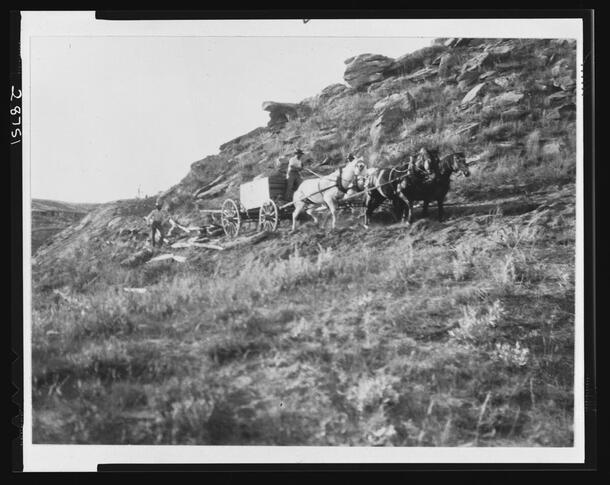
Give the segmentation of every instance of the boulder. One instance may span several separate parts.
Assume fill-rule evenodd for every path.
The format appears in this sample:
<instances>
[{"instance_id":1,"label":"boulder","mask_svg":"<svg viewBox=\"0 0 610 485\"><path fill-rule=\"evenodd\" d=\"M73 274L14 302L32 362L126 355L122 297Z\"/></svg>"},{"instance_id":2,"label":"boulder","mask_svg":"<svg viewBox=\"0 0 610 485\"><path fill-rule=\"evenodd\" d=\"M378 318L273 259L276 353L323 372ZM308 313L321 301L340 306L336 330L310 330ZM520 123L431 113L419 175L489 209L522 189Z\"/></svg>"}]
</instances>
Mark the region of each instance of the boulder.
<instances>
[{"instance_id":1,"label":"boulder","mask_svg":"<svg viewBox=\"0 0 610 485\"><path fill-rule=\"evenodd\" d=\"M403 97L400 93L396 93L382 99L374 104L373 108L376 112L381 111L388 107L401 103Z\"/></svg>"},{"instance_id":2,"label":"boulder","mask_svg":"<svg viewBox=\"0 0 610 485\"><path fill-rule=\"evenodd\" d=\"M427 66L414 72L410 74L405 76L405 78L411 81L420 82L425 81L426 79L437 75L439 69L431 66Z\"/></svg>"},{"instance_id":3,"label":"boulder","mask_svg":"<svg viewBox=\"0 0 610 485\"><path fill-rule=\"evenodd\" d=\"M544 117L549 120L570 119L574 119L576 112L576 105L573 103L566 103L556 108L549 110L545 111Z\"/></svg>"},{"instance_id":4,"label":"boulder","mask_svg":"<svg viewBox=\"0 0 610 485\"><path fill-rule=\"evenodd\" d=\"M137 266L146 262L151 259L154 253L150 248L146 247L141 250L126 258L119 263L123 267L128 267L128 268Z\"/></svg>"},{"instance_id":5,"label":"boulder","mask_svg":"<svg viewBox=\"0 0 610 485\"><path fill-rule=\"evenodd\" d=\"M508 57L513 50L511 45L503 45L497 46L489 49L488 52L493 59L494 60L502 60Z\"/></svg>"},{"instance_id":6,"label":"boulder","mask_svg":"<svg viewBox=\"0 0 610 485\"><path fill-rule=\"evenodd\" d=\"M560 141L558 140L554 140L544 144L542 147L542 155L545 156L552 156L557 155L561 152L562 146Z\"/></svg>"},{"instance_id":7,"label":"boulder","mask_svg":"<svg viewBox=\"0 0 610 485\"><path fill-rule=\"evenodd\" d=\"M382 55L366 53L345 60L347 66L343 76L345 81L351 86L357 89L361 88L375 82L381 81L384 77L384 73L392 64L394 60L388 57Z\"/></svg>"},{"instance_id":8,"label":"boulder","mask_svg":"<svg viewBox=\"0 0 610 485\"><path fill-rule=\"evenodd\" d=\"M393 106L385 109L381 114L373 123L370 130L370 135L374 150L378 148L381 142L385 137L393 132L400 124L405 117L405 113L399 106Z\"/></svg>"},{"instance_id":9,"label":"boulder","mask_svg":"<svg viewBox=\"0 0 610 485\"><path fill-rule=\"evenodd\" d=\"M413 73L416 71L430 66L440 53L447 49L443 46L437 44L419 49L413 52L408 53L395 59L391 65L387 67L386 75L401 75Z\"/></svg>"},{"instance_id":10,"label":"boulder","mask_svg":"<svg viewBox=\"0 0 610 485\"><path fill-rule=\"evenodd\" d=\"M523 99L524 95L525 94L513 91L509 91L511 92L506 92L499 95L493 98L490 102L491 105L500 107L508 105L517 103Z\"/></svg>"},{"instance_id":11,"label":"boulder","mask_svg":"<svg viewBox=\"0 0 610 485\"><path fill-rule=\"evenodd\" d=\"M487 64L490 57L489 52L480 52L471 58L463 65L461 70L462 74L469 71L479 71Z\"/></svg>"},{"instance_id":12,"label":"boulder","mask_svg":"<svg viewBox=\"0 0 610 485\"><path fill-rule=\"evenodd\" d=\"M525 109L517 107L513 107L509 109L501 112L500 117L501 121L514 121L522 119L526 117L529 113L529 111Z\"/></svg>"},{"instance_id":13,"label":"boulder","mask_svg":"<svg viewBox=\"0 0 610 485\"><path fill-rule=\"evenodd\" d=\"M504 76L501 76L494 79L493 82L497 85L505 89L512 83L514 82L517 76L514 72L513 74Z\"/></svg>"},{"instance_id":14,"label":"boulder","mask_svg":"<svg viewBox=\"0 0 610 485\"><path fill-rule=\"evenodd\" d=\"M479 83L467 93L464 97L461 102L462 105L465 105L475 100L476 98L481 92L486 83Z\"/></svg>"},{"instance_id":15,"label":"boulder","mask_svg":"<svg viewBox=\"0 0 610 485\"><path fill-rule=\"evenodd\" d=\"M381 97L385 97L395 93L403 91L412 83L404 77L389 77L381 82L372 84L368 88L368 92L369 94Z\"/></svg>"},{"instance_id":16,"label":"boulder","mask_svg":"<svg viewBox=\"0 0 610 485\"><path fill-rule=\"evenodd\" d=\"M569 61L566 59L561 59L556 62L553 66L551 70L551 75L554 77L560 77L569 74L571 70Z\"/></svg>"},{"instance_id":17,"label":"boulder","mask_svg":"<svg viewBox=\"0 0 610 485\"><path fill-rule=\"evenodd\" d=\"M573 90L576 86L576 81L573 75L569 75L565 76L562 76L553 80L553 85L565 91L569 91Z\"/></svg>"},{"instance_id":18,"label":"boulder","mask_svg":"<svg viewBox=\"0 0 610 485\"><path fill-rule=\"evenodd\" d=\"M405 94L397 93L393 94L382 99L376 103L373 107L375 112L381 112L387 108L398 106L407 114L407 113L411 114L415 112L416 108L415 101L411 94L407 92L403 93Z\"/></svg>"},{"instance_id":19,"label":"boulder","mask_svg":"<svg viewBox=\"0 0 610 485\"><path fill-rule=\"evenodd\" d=\"M444 79L448 78L451 74L451 69L455 63L455 56L452 54L447 52L441 56L438 68L438 74L439 78Z\"/></svg>"},{"instance_id":20,"label":"boulder","mask_svg":"<svg viewBox=\"0 0 610 485\"><path fill-rule=\"evenodd\" d=\"M557 108L549 110L545 110L544 114L544 118L548 120L557 120L561 119L561 114Z\"/></svg>"},{"instance_id":21,"label":"boulder","mask_svg":"<svg viewBox=\"0 0 610 485\"><path fill-rule=\"evenodd\" d=\"M576 111L576 104L572 102L571 102L564 104L557 108L560 112L560 113L564 114L575 113Z\"/></svg>"},{"instance_id":22,"label":"boulder","mask_svg":"<svg viewBox=\"0 0 610 485\"><path fill-rule=\"evenodd\" d=\"M558 91L546 97L544 103L546 106L550 106L556 103L565 101L568 97L571 97L571 94L567 92L563 91Z\"/></svg>"},{"instance_id":23,"label":"boulder","mask_svg":"<svg viewBox=\"0 0 610 485\"><path fill-rule=\"evenodd\" d=\"M553 85L565 91L574 89L576 85L575 76L575 70L571 67L570 62L566 59L561 59L552 66L551 73L553 77Z\"/></svg>"},{"instance_id":24,"label":"boulder","mask_svg":"<svg viewBox=\"0 0 610 485\"><path fill-rule=\"evenodd\" d=\"M290 120L298 118L297 104L291 103L282 103L267 101L262 104L262 109L270 113L270 119L267 126L270 127L274 127L281 126Z\"/></svg>"},{"instance_id":25,"label":"boulder","mask_svg":"<svg viewBox=\"0 0 610 485\"><path fill-rule=\"evenodd\" d=\"M463 71L457 78L458 83L462 86L467 86L471 84L477 80L479 76L479 74L475 71Z\"/></svg>"}]
</instances>

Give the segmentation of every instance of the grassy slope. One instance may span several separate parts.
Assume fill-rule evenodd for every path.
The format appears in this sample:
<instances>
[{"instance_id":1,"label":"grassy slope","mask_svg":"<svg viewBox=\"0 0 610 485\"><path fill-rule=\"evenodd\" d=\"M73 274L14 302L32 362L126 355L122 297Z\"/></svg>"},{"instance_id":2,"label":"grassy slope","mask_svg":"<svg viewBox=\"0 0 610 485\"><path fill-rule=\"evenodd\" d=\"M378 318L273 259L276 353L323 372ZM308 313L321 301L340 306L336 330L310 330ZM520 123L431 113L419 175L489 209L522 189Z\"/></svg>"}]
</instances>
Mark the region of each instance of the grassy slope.
<instances>
[{"instance_id":1,"label":"grassy slope","mask_svg":"<svg viewBox=\"0 0 610 485\"><path fill-rule=\"evenodd\" d=\"M36 300L34 338L35 442L250 444L322 444L467 445L567 445L571 444L574 216L573 185L555 191L498 201L500 211L475 205L453 207L448 222L422 220L409 231L400 226L378 226L363 235L347 221L335 235L309 226L296 237L284 233L249 250L234 250L232 255L193 253L185 266L167 263L145 265L129 272L108 268L69 302L56 300L49 294ZM122 286L147 286L145 295L121 292Z\"/></svg>"},{"instance_id":2,"label":"grassy slope","mask_svg":"<svg viewBox=\"0 0 610 485\"><path fill-rule=\"evenodd\" d=\"M112 238L116 224L137 224L148 208L136 201L102 209L45 251L34 268L33 377L35 443L115 443L502 446L570 446L572 442L574 283L574 126L567 120L514 122L498 130L499 122L489 118L472 138L449 138L447 128L483 116L446 108L445 121L424 126L427 112L422 107L417 118L402 127L412 135L386 141L388 153L407 144L444 143L443 148L472 144L468 152L493 151L468 179L456 179L450 194L447 222L421 219L411 228L379 222L366 232L346 213L334 234L306 223L297 234L288 234L285 224L276 236L252 247L223 252L182 250L189 259L182 266L173 262L151 263L127 270L117 264L139 244L129 238ZM372 93L347 93L302 124L290 123L280 134L259 133L194 168L182 185L169 193L177 201L198 185L197 178L212 180L230 158L243 178L267 166L294 135L315 138L322 121L354 130L341 147L360 144L368 135L371 101L380 96L381 87ZM568 146L560 155L539 159L525 143L535 130L538 138L561 137ZM459 96L437 97L448 88L429 80L414 93L421 106L450 106ZM498 136L521 143L520 151L499 149ZM123 292L123 287L146 287L145 294ZM66 298L51 291L62 287Z\"/></svg>"}]
</instances>

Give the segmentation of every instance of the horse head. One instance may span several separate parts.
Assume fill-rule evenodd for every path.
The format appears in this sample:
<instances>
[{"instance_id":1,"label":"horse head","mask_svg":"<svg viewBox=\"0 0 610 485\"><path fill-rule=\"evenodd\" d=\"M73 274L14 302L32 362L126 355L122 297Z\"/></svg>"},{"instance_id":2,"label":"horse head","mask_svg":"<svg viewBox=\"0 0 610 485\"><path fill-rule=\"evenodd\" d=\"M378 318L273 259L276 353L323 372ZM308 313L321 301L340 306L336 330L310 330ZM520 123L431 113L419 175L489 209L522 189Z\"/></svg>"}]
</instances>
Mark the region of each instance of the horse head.
<instances>
[{"instance_id":1,"label":"horse head","mask_svg":"<svg viewBox=\"0 0 610 485\"><path fill-rule=\"evenodd\" d=\"M345 171L347 172L348 176L351 174L351 178L357 178L366 176L366 170L367 168L363 158L362 157L358 157L347 163L345 167Z\"/></svg>"},{"instance_id":2,"label":"horse head","mask_svg":"<svg viewBox=\"0 0 610 485\"><path fill-rule=\"evenodd\" d=\"M466 177L470 176L470 172L465 156L463 152L456 152L451 155L452 158L451 163L451 167L453 171L461 174Z\"/></svg>"}]
</instances>

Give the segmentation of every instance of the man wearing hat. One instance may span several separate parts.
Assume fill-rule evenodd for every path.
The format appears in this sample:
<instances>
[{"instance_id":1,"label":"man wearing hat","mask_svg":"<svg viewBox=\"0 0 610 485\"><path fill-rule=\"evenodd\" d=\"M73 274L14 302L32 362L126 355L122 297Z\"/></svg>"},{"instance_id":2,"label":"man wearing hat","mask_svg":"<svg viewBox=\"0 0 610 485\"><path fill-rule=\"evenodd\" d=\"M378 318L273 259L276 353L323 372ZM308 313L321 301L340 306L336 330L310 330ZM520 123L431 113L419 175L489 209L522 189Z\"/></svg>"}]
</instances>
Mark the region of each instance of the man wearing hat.
<instances>
[{"instance_id":1,"label":"man wearing hat","mask_svg":"<svg viewBox=\"0 0 610 485\"><path fill-rule=\"evenodd\" d=\"M159 247L162 246L164 237L165 237L163 225L168 221L169 217L168 213L163 209L162 202L159 200L157 200L155 208L146 218L151 228L151 245L154 249L156 243L155 238L157 230L159 233Z\"/></svg>"},{"instance_id":2,"label":"man wearing hat","mask_svg":"<svg viewBox=\"0 0 610 485\"><path fill-rule=\"evenodd\" d=\"M300 173L303 167L303 158L304 152L299 148L294 152L294 156L289 160L288 164L288 168L286 176L287 182L286 181L285 201L291 201L294 192L301 181Z\"/></svg>"}]
</instances>

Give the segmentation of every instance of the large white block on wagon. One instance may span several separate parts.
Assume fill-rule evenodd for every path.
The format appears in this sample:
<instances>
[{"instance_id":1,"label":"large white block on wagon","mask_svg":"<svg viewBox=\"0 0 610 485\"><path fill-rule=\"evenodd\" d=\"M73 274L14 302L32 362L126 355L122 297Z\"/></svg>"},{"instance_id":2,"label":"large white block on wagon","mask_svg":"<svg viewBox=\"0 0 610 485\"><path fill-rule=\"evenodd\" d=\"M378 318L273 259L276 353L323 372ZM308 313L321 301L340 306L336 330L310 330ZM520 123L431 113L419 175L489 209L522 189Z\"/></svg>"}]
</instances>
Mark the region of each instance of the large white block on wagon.
<instances>
[{"instance_id":1,"label":"large white block on wagon","mask_svg":"<svg viewBox=\"0 0 610 485\"><path fill-rule=\"evenodd\" d=\"M240 201L244 208L247 210L259 208L267 201L271 198L269 186L269 177L262 177L245 183L240 186Z\"/></svg>"}]
</instances>

